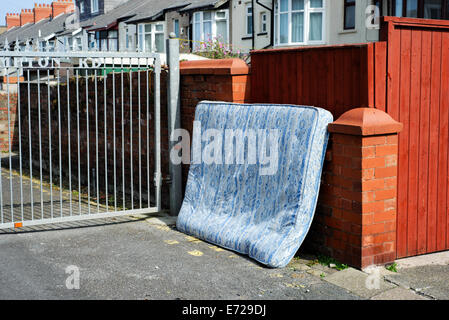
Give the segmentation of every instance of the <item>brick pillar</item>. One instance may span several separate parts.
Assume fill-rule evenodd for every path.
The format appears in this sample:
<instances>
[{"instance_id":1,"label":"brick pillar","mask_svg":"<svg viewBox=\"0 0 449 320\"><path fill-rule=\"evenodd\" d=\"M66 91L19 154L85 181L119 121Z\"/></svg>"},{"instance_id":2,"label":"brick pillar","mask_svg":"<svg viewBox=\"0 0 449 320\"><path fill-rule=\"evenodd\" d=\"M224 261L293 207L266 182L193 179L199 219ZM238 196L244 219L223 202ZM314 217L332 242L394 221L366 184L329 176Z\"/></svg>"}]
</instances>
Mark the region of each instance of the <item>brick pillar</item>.
<instances>
[{"instance_id":1,"label":"brick pillar","mask_svg":"<svg viewBox=\"0 0 449 320\"><path fill-rule=\"evenodd\" d=\"M385 264L393 261L396 257L396 214L398 133L402 128L402 124L397 122L384 112L374 108L358 108L347 112L329 126L332 148L327 160L331 160L326 168L323 192L320 196L324 205L330 207L324 220L326 232L323 234L325 247L331 255L342 262L362 269L372 265Z\"/></svg>"},{"instance_id":2,"label":"brick pillar","mask_svg":"<svg viewBox=\"0 0 449 320\"><path fill-rule=\"evenodd\" d=\"M212 60L184 61L180 63L181 83L181 126L192 134L193 124L196 105L202 100L231 102L236 103L245 103L249 102L250 96L250 86L249 67L242 59L218 59ZM188 174L189 165L183 165L183 184L185 185Z\"/></svg>"}]
</instances>

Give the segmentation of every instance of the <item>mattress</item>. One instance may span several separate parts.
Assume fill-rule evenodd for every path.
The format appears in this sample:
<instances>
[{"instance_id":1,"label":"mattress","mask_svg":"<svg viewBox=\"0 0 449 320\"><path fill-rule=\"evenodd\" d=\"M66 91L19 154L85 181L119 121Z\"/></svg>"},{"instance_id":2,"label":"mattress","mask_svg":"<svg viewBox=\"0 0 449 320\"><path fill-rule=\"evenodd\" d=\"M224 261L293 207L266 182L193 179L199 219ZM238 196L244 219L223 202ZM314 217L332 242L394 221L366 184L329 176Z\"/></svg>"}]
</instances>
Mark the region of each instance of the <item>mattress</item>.
<instances>
[{"instance_id":1,"label":"mattress","mask_svg":"<svg viewBox=\"0 0 449 320\"><path fill-rule=\"evenodd\" d=\"M311 225L316 207L324 158L328 140L327 125L334 120L331 113L323 109L314 107L289 105L252 105L202 101L196 107L194 130L192 140L191 162L184 199L177 221L177 229L185 233L248 256L270 267L283 267L287 265L301 245Z\"/></svg>"}]
</instances>

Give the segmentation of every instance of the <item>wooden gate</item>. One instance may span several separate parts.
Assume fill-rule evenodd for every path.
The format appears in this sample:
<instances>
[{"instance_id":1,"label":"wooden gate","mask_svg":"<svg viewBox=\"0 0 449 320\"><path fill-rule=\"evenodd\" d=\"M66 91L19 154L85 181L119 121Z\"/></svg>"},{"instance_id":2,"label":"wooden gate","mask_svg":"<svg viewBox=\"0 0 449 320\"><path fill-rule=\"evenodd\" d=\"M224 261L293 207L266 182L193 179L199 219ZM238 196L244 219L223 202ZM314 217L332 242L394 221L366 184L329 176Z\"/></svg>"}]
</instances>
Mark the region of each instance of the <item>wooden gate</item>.
<instances>
[{"instance_id":1,"label":"wooden gate","mask_svg":"<svg viewBox=\"0 0 449 320\"><path fill-rule=\"evenodd\" d=\"M434 252L449 249L449 222L448 153L449 135L448 131L449 101L449 21L385 17L382 29L382 39L387 41L388 68L387 95L387 112L394 118L403 123L404 128L399 137L397 224L397 256L402 257Z\"/></svg>"}]
</instances>

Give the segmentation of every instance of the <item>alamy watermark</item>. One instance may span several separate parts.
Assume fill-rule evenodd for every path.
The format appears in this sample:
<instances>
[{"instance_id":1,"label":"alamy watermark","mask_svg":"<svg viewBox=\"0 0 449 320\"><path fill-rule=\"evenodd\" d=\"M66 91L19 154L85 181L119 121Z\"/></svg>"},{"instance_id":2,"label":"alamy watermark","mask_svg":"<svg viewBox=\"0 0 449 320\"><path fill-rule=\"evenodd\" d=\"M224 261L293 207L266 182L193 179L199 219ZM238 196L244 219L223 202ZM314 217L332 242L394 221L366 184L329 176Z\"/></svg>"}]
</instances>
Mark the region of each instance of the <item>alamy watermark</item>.
<instances>
[{"instance_id":1,"label":"alamy watermark","mask_svg":"<svg viewBox=\"0 0 449 320\"><path fill-rule=\"evenodd\" d=\"M208 165L231 165L235 164L240 165L246 164L251 165L259 165L259 175L274 175L278 171L280 130L276 129L248 129L244 130L240 129L214 129L210 128L203 131L201 125L201 121L194 121L193 130L193 135L199 139L193 139L193 145L191 146L190 133L184 129L177 129L172 132L170 141L177 143L170 149L170 159L172 163L176 165L182 164L198 164L202 163Z\"/></svg>"},{"instance_id":2,"label":"alamy watermark","mask_svg":"<svg viewBox=\"0 0 449 320\"><path fill-rule=\"evenodd\" d=\"M366 7L365 14L366 16L365 25L367 29L371 30L375 29L376 30L380 29L380 9L378 6L374 5L370 5Z\"/></svg>"},{"instance_id":3,"label":"alamy watermark","mask_svg":"<svg viewBox=\"0 0 449 320\"><path fill-rule=\"evenodd\" d=\"M72 265L66 266L65 273L69 275L66 279L65 284L67 289L72 290L76 290L80 289L80 271L78 266Z\"/></svg>"}]
</instances>

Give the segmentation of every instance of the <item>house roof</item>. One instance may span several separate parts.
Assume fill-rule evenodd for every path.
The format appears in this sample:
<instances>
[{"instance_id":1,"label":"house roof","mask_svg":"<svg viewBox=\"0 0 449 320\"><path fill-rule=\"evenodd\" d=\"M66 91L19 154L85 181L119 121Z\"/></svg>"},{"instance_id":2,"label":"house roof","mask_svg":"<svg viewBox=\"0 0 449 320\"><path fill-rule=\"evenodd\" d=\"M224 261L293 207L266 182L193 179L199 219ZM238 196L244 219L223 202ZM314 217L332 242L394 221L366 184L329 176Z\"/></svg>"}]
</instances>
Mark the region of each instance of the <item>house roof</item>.
<instances>
[{"instance_id":1,"label":"house roof","mask_svg":"<svg viewBox=\"0 0 449 320\"><path fill-rule=\"evenodd\" d=\"M134 23L145 20L155 20L162 16L165 11L170 8L175 8L182 7L188 4L189 2L185 0L163 0L165 1L157 0L145 0L143 4L137 8L134 9L131 13L133 14L132 17L126 17L126 15L121 16L120 18L125 20L128 23Z\"/></svg>"},{"instance_id":2,"label":"house roof","mask_svg":"<svg viewBox=\"0 0 449 320\"><path fill-rule=\"evenodd\" d=\"M207 7L213 8L217 8L228 2L228 0L190 0L188 5L183 8L179 10L180 12L194 10L202 8L209 8Z\"/></svg>"},{"instance_id":3,"label":"house roof","mask_svg":"<svg viewBox=\"0 0 449 320\"><path fill-rule=\"evenodd\" d=\"M86 28L89 31L97 30L102 29L107 29L116 25L119 20L125 18L129 18L137 14L140 8L141 8L148 4L149 0L128 0L128 1L118 6L105 14L98 16L94 17L83 22L81 26Z\"/></svg>"},{"instance_id":4,"label":"house roof","mask_svg":"<svg viewBox=\"0 0 449 320\"><path fill-rule=\"evenodd\" d=\"M34 24L26 24L26 25L19 27L15 27L0 35L0 45L3 46L6 39L7 39L10 44L14 42L15 40L19 38L20 34L26 31L34 26ZM49 20L47 19L40 22L45 22Z\"/></svg>"},{"instance_id":5,"label":"house roof","mask_svg":"<svg viewBox=\"0 0 449 320\"><path fill-rule=\"evenodd\" d=\"M9 43L12 43L16 41L23 42L27 40L33 40L38 38L42 39L54 34L57 35L65 31L65 23L68 17L74 13L68 13L66 14L62 14L58 16L53 19L46 19L42 20L35 24L28 24L18 28L15 28L6 33L0 35L0 43L4 43L5 39L8 39ZM70 30L71 33L74 30Z\"/></svg>"}]
</instances>

